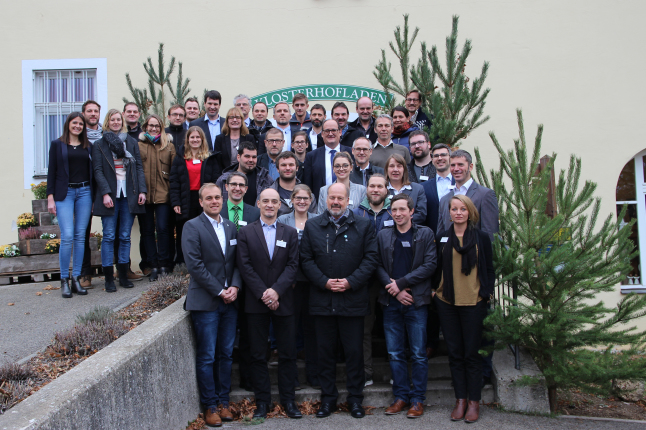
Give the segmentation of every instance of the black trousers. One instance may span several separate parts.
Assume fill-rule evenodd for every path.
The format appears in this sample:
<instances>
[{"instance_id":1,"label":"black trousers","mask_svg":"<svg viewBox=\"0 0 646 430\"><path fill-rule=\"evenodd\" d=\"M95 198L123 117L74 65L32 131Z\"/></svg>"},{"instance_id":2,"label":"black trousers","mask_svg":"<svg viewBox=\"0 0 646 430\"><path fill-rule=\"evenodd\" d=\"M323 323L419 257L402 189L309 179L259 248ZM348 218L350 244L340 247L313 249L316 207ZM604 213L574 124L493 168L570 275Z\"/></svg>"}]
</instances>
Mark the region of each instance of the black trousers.
<instances>
[{"instance_id":1,"label":"black trousers","mask_svg":"<svg viewBox=\"0 0 646 430\"><path fill-rule=\"evenodd\" d=\"M483 321L487 314L487 303L483 301L479 302L474 306L456 306L445 303L436 296L435 300L440 319L449 356L449 361L456 399L467 399L478 402L481 398L483 367L482 359L478 352L481 346L483 327Z\"/></svg>"},{"instance_id":2,"label":"black trousers","mask_svg":"<svg viewBox=\"0 0 646 430\"><path fill-rule=\"evenodd\" d=\"M348 392L347 403L363 403L363 390L365 382L363 352L364 316L351 317L347 316L325 316L315 315L315 325L318 348L319 380L321 387L321 402L337 404L338 392L336 385L336 362L338 341L340 340L345 354L346 372L346 385Z\"/></svg>"},{"instance_id":3,"label":"black trousers","mask_svg":"<svg viewBox=\"0 0 646 430\"><path fill-rule=\"evenodd\" d=\"M298 280L294 292L295 305L297 320L297 327L302 327L303 338L304 342L305 359L306 369L306 377L308 381L314 383L318 381L318 360L317 341L315 328L314 317L309 312L309 301L310 283Z\"/></svg>"},{"instance_id":4,"label":"black trousers","mask_svg":"<svg viewBox=\"0 0 646 430\"><path fill-rule=\"evenodd\" d=\"M91 261L91 252L89 244L90 235L91 231L92 220L93 216L90 216L86 231L85 239L84 254L82 265L81 274L83 276L89 276L92 274Z\"/></svg>"},{"instance_id":5,"label":"black trousers","mask_svg":"<svg viewBox=\"0 0 646 430\"><path fill-rule=\"evenodd\" d=\"M249 337L248 322L247 314L245 312L245 296L247 293L246 289L243 285L238 294L238 318L239 340L238 344L239 360L240 385L250 387L253 391L253 378L251 374L251 354ZM266 339L265 341L265 348L266 346Z\"/></svg>"},{"instance_id":6,"label":"black trousers","mask_svg":"<svg viewBox=\"0 0 646 430\"><path fill-rule=\"evenodd\" d=\"M267 341L269 334L269 323L272 321L277 341L279 359L278 366L278 382L279 394L281 403L293 402L295 398L295 388L297 376L295 332L295 316L277 316L270 312L257 314L247 313L251 359L251 370L256 404L262 403L271 404L271 384L267 362Z\"/></svg>"}]
</instances>

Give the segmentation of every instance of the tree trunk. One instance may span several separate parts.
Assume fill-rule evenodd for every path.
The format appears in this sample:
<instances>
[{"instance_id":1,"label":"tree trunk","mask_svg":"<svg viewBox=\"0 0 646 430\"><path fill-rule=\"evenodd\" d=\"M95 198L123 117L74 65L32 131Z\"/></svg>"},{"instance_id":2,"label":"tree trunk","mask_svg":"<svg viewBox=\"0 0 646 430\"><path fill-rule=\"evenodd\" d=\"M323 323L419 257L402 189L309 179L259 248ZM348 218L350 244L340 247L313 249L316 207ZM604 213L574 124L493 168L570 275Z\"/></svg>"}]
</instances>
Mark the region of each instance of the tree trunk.
<instances>
[{"instance_id":1,"label":"tree trunk","mask_svg":"<svg viewBox=\"0 0 646 430\"><path fill-rule=\"evenodd\" d=\"M555 415L557 408L557 387L554 385L548 385L548 395L550 407L550 412Z\"/></svg>"}]
</instances>

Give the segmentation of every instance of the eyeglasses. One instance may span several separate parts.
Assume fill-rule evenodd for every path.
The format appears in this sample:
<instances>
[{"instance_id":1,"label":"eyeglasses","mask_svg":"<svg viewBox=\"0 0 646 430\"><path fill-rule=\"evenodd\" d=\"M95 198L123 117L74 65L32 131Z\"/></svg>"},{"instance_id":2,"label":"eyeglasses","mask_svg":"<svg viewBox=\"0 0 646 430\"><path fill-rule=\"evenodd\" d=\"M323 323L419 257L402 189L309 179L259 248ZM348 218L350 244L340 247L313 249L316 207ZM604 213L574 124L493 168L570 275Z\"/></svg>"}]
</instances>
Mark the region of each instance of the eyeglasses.
<instances>
[{"instance_id":1,"label":"eyeglasses","mask_svg":"<svg viewBox=\"0 0 646 430\"><path fill-rule=\"evenodd\" d=\"M421 99L415 98L406 98L406 101L409 102L416 102L420 100Z\"/></svg>"},{"instance_id":2,"label":"eyeglasses","mask_svg":"<svg viewBox=\"0 0 646 430\"><path fill-rule=\"evenodd\" d=\"M425 140L424 141L412 142L410 142L410 145L411 147L416 146L421 146L425 144L426 143L428 143Z\"/></svg>"},{"instance_id":3,"label":"eyeglasses","mask_svg":"<svg viewBox=\"0 0 646 430\"><path fill-rule=\"evenodd\" d=\"M322 132L328 134L335 133L339 131L338 129L325 129L323 130L322 131Z\"/></svg>"},{"instance_id":4,"label":"eyeglasses","mask_svg":"<svg viewBox=\"0 0 646 430\"><path fill-rule=\"evenodd\" d=\"M275 144L279 143L284 142L284 139L267 139L266 142L270 144Z\"/></svg>"},{"instance_id":5,"label":"eyeglasses","mask_svg":"<svg viewBox=\"0 0 646 430\"><path fill-rule=\"evenodd\" d=\"M228 183L228 185L232 188L243 188L248 186L242 183Z\"/></svg>"},{"instance_id":6,"label":"eyeglasses","mask_svg":"<svg viewBox=\"0 0 646 430\"><path fill-rule=\"evenodd\" d=\"M310 197L306 197L298 196L293 198L294 201L298 201L305 202L311 200L311 198Z\"/></svg>"},{"instance_id":7,"label":"eyeglasses","mask_svg":"<svg viewBox=\"0 0 646 430\"><path fill-rule=\"evenodd\" d=\"M295 145L299 145L301 144L304 145L308 143L305 141L294 141L293 144Z\"/></svg>"},{"instance_id":8,"label":"eyeglasses","mask_svg":"<svg viewBox=\"0 0 646 430\"><path fill-rule=\"evenodd\" d=\"M186 116L182 113L173 113L169 116L174 117L183 117Z\"/></svg>"},{"instance_id":9,"label":"eyeglasses","mask_svg":"<svg viewBox=\"0 0 646 430\"><path fill-rule=\"evenodd\" d=\"M228 118L228 119L233 120L241 120L242 118L238 116L231 116L229 117Z\"/></svg>"},{"instance_id":10,"label":"eyeglasses","mask_svg":"<svg viewBox=\"0 0 646 430\"><path fill-rule=\"evenodd\" d=\"M351 166L348 164L336 164L332 167L335 169L341 169L345 170L349 168Z\"/></svg>"},{"instance_id":11,"label":"eyeglasses","mask_svg":"<svg viewBox=\"0 0 646 430\"><path fill-rule=\"evenodd\" d=\"M150 129L161 129L161 126L159 125L148 124L147 128Z\"/></svg>"},{"instance_id":12,"label":"eyeglasses","mask_svg":"<svg viewBox=\"0 0 646 430\"><path fill-rule=\"evenodd\" d=\"M354 148L353 150L360 153L363 152L368 152L372 150L372 148Z\"/></svg>"},{"instance_id":13,"label":"eyeglasses","mask_svg":"<svg viewBox=\"0 0 646 430\"><path fill-rule=\"evenodd\" d=\"M449 157L449 154L447 153L439 153L437 154L433 154L432 158L438 158L443 157L441 158L448 157Z\"/></svg>"}]
</instances>

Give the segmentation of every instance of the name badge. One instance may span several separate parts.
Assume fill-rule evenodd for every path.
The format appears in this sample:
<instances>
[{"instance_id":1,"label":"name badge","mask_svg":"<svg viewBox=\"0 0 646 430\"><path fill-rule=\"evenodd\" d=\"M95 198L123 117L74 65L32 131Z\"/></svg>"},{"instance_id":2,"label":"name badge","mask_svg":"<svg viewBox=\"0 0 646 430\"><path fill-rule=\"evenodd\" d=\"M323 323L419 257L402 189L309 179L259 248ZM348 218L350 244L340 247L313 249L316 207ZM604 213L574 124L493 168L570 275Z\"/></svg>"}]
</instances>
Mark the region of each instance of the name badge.
<instances>
[{"instance_id":1,"label":"name badge","mask_svg":"<svg viewBox=\"0 0 646 430\"><path fill-rule=\"evenodd\" d=\"M424 175L421 175L420 178L421 181L425 181L429 180L429 177Z\"/></svg>"},{"instance_id":2,"label":"name badge","mask_svg":"<svg viewBox=\"0 0 646 430\"><path fill-rule=\"evenodd\" d=\"M237 239L231 239L230 242L230 246L234 246L237 245Z\"/></svg>"},{"instance_id":3,"label":"name badge","mask_svg":"<svg viewBox=\"0 0 646 430\"><path fill-rule=\"evenodd\" d=\"M409 248L411 247L410 243L407 241L403 241L401 242L402 246L402 247Z\"/></svg>"},{"instance_id":4,"label":"name badge","mask_svg":"<svg viewBox=\"0 0 646 430\"><path fill-rule=\"evenodd\" d=\"M442 237L440 241L442 243L448 242L448 237Z\"/></svg>"},{"instance_id":5,"label":"name badge","mask_svg":"<svg viewBox=\"0 0 646 430\"><path fill-rule=\"evenodd\" d=\"M392 220L387 220L383 222L384 226L392 226L394 225L394 221Z\"/></svg>"},{"instance_id":6,"label":"name badge","mask_svg":"<svg viewBox=\"0 0 646 430\"><path fill-rule=\"evenodd\" d=\"M286 248L286 242L281 240L279 240L276 242L276 246L284 248Z\"/></svg>"},{"instance_id":7,"label":"name badge","mask_svg":"<svg viewBox=\"0 0 646 430\"><path fill-rule=\"evenodd\" d=\"M448 189L452 190L455 189L455 185L450 185L449 184Z\"/></svg>"},{"instance_id":8,"label":"name badge","mask_svg":"<svg viewBox=\"0 0 646 430\"><path fill-rule=\"evenodd\" d=\"M192 162L194 164L201 164L201 160L197 159L193 159Z\"/></svg>"},{"instance_id":9,"label":"name badge","mask_svg":"<svg viewBox=\"0 0 646 430\"><path fill-rule=\"evenodd\" d=\"M239 226L246 226L247 224L247 222L245 221L239 220L238 222Z\"/></svg>"}]
</instances>

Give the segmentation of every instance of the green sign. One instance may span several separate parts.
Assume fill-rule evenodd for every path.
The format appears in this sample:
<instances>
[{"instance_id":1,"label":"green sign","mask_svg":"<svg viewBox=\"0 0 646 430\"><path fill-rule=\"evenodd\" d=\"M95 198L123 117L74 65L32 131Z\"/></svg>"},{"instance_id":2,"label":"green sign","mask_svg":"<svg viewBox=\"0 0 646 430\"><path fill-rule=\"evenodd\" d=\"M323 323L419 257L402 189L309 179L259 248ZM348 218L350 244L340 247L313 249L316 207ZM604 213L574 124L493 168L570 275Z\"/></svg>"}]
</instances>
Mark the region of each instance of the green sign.
<instances>
[{"instance_id":1,"label":"green sign","mask_svg":"<svg viewBox=\"0 0 646 430\"><path fill-rule=\"evenodd\" d=\"M368 97L377 105L384 106L386 103L386 94L382 91L372 88L348 85L321 84L319 85L307 85L285 88L272 91L252 97L252 105L257 102L261 101L265 103L269 108L280 102L286 102L290 104L295 93L302 93L306 95L309 101L318 100L347 101L355 102L361 97Z\"/></svg>"}]
</instances>

